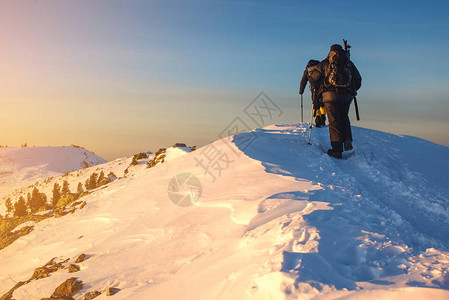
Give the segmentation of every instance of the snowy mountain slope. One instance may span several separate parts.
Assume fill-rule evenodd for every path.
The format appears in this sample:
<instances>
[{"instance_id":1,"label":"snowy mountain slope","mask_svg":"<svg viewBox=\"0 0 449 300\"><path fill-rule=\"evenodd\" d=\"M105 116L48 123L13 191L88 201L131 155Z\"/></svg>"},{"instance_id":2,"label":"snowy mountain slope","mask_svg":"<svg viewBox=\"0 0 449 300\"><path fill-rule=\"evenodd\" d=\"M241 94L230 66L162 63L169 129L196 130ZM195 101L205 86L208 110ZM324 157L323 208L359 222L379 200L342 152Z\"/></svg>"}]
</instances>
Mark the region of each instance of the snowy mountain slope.
<instances>
[{"instance_id":1,"label":"snowy mountain slope","mask_svg":"<svg viewBox=\"0 0 449 300\"><path fill-rule=\"evenodd\" d=\"M84 167L105 163L107 161L81 147L66 146L68 147L24 147L16 148L12 147L4 148L0 148L0 199L15 190L25 187L38 181L50 177L59 175L63 173L81 169Z\"/></svg>"},{"instance_id":2,"label":"snowy mountain slope","mask_svg":"<svg viewBox=\"0 0 449 300\"><path fill-rule=\"evenodd\" d=\"M83 289L75 295L75 299L83 299L86 293L92 291L103 292L96 299L105 299L108 286L122 289L113 297L120 299L334 299L425 298L445 299L449 297L449 242L446 233L449 214L448 187L429 164L437 163L442 170L449 167L448 148L410 137L401 137L354 127L355 151L345 154L345 160L330 159L323 151L329 145L327 128L313 129L312 146L307 146L307 125L272 126L219 141L150 169L142 169L128 177L114 181L82 198L88 203L83 209L57 219L47 219L37 224L32 232L0 251L0 295L6 292L18 281L30 278L34 270L52 258L68 259L71 264L82 253L87 254L88 259L78 264L81 270L75 273L59 270L48 277L30 282L14 291L14 299L38 299L50 296L57 286L73 275L84 283ZM195 204L190 206L173 204L186 204L186 198Z\"/></svg>"}]
</instances>

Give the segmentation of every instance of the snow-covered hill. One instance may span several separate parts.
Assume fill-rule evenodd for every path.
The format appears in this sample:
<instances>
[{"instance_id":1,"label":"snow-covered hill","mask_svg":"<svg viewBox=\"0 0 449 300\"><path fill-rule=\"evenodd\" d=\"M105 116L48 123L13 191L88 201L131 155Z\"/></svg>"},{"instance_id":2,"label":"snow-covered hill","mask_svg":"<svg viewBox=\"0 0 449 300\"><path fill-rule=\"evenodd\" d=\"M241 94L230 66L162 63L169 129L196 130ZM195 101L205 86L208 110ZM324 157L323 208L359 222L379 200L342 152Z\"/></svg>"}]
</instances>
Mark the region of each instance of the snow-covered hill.
<instances>
[{"instance_id":1,"label":"snow-covered hill","mask_svg":"<svg viewBox=\"0 0 449 300\"><path fill-rule=\"evenodd\" d=\"M62 268L41 279L33 280L13 291L14 299L39 299L50 296L61 283L72 277L83 283L82 289L74 295L75 299L83 299L88 292L102 292L96 299L107 299L106 290L111 287L120 289L114 298L122 299L387 299L449 299L449 196L448 177L445 172L449 167L449 148L416 138L395 135L354 127L354 151L344 153L344 159L336 160L323 153L329 146L327 128L313 129L311 146L307 145L307 125L293 125L271 126L218 141L188 154L182 153L177 148L167 150L167 161L152 168L129 168L129 174L95 190L81 199L87 203L83 208L60 218L49 218L34 225L34 230L0 251L0 295L7 292L18 282L30 279L35 269L44 265L53 258L65 265L74 264L80 268L72 274ZM83 262L74 262L81 253L87 254Z\"/></svg>"},{"instance_id":2,"label":"snow-covered hill","mask_svg":"<svg viewBox=\"0 0 449 300\"><path fill-rule=\"evenodd\" d=\"M14 191L19 190L33 184L38 181L65 173L100 164L107 162L100 157L81 147L67 146L65 147L16 147L0 148L0 199L2 199Z\"/></svg>"}]
</instances>

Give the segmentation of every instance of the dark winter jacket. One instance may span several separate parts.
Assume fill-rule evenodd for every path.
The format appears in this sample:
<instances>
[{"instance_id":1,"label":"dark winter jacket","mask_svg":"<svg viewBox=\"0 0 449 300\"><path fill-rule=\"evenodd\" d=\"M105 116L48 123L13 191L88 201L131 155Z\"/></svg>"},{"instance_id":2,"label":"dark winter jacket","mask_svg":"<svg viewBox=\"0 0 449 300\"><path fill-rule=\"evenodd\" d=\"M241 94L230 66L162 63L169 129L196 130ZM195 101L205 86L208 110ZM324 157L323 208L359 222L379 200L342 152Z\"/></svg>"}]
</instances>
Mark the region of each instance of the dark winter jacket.
<instances>
[{"instance_id":1,"label":"dark winter jacket","mask_svg":"<svg viewBox=\"0 0 449 300\"><path fill-rule=\"evenodd\" d=\"M355 94L356 96L356 92L361 86L361 76L359 72L355 66L352 62L350 62L352 75L351 85L351 89L343 92L339 92L334 88L327 88L323 81L320 87L319 92L322 96L323 102L340 101L346 101L350 102ZM323 79L328 77L330 71L330 67L328 58L327 58L321 62L317 67L317 68L321 74Z\"/></svg>"},{"instance_id":2,"label":"dark winter jacket","mask_svg":"<svg viewBox=\"0 0 449 300\"><path fill-rule=\"evenodd\" d=\"M300 88L299 92L301 95L303 94L308 81L309 81L310 86L312 89L317 88L319 88L320 83L319 79L318 81L314 78L309 79L308 76L308 69L311 68L316 68L316 67L319 63L319 61L314 60L310 60L307 65L302 77L300 84ZM314 74L317 73L316 71Z\"/></svg>"}]
</instances>

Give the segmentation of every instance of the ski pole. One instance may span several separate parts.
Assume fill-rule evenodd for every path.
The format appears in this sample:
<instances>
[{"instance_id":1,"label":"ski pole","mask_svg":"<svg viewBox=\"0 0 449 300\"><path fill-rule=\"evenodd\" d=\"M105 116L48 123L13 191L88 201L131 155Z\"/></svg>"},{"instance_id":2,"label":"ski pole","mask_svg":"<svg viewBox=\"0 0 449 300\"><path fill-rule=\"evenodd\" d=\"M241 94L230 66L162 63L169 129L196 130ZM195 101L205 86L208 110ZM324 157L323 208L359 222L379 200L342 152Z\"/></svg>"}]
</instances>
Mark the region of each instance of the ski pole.
<instances>
[{"instance_id":1,"label":"ski pole","mask_svg":"<svg viewBox=\"0 0 449 300\"><path fill-rule=\"evenodd\" d=\"M303 96L301 93L301 123L304 123L303 118Z\"/></svg>"},{"instance_id":2,"label":"ski pole","mask_svg":"<svg viewBox=\"0 0 449 300\"><path fill-rule=\"evenodd\" d=\"M309 131L309 136L308 145L311 145L310 140L311 142L311 137L312 125L314 114L314 110L312 106L311 122L310 120Z\"/></svg>"}]
</instances>

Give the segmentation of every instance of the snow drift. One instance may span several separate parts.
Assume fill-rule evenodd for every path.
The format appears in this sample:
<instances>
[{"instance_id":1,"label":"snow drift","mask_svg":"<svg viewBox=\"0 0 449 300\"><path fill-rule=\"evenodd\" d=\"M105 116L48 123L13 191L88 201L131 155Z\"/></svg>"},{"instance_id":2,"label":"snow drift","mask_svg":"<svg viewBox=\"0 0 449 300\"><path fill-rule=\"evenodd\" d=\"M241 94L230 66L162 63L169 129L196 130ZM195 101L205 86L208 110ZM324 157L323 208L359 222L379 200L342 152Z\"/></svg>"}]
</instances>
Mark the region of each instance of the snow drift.
<instances>
[{"instance_id":1,"label":"snow drift","mask_svg":"<svg viewBox=\"0 0 449 300\"><path fill-rule=\"evenodd\" d=\"M424 140L354 127L354 151L344 153L344 160L329 158L324 152L329 146L327 128L313 129L311 146L307 145L307 124L271 126L221 140L148 169L142 165L130 170L128 175L96 190L84 198L87 204L84 208L61 218L44 220L36 224L32 232L0 251L0 294L6 293L16 282L30 278L34 270L53 258L79 265L80 270L74 274L62 269L45 278L32 281L14 291L14 299L38 299L50 296L58 285L73 276L83 282L83 289L74 295L75 299L84 299L85 293L98 291L102 294L95 299L106 299L106 290L111 287L120 289L114 297L118 299L275 299L400 299L449 298L449 200L448 176L443 172L449 168L449 149ZM191 200L191 206L176 206L170 197L175 191ZM86 260L77 264L75 259L82 253L86 254Z\"/></svg>"}]
</instances>

